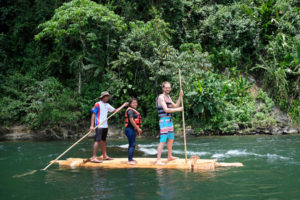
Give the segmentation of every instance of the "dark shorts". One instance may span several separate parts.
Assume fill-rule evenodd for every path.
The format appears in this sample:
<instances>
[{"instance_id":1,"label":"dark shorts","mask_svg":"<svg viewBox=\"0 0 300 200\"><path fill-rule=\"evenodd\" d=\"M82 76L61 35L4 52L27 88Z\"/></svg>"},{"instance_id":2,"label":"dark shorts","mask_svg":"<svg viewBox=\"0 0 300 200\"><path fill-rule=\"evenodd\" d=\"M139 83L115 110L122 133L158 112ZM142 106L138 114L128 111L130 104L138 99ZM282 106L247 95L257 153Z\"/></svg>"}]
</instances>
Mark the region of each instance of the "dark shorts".
<instances>
[{"instance_id":1,"label":"dark shorts","mask_svg":"<svg viewBox=\"0 0 300 200\"><path fill-rule=\"evenodd\" d=\"M108 132L108 128L96 128L96 133L94 141L99 141L101 140L106 141L106 139Z\"/></svg>"}]
</instances>

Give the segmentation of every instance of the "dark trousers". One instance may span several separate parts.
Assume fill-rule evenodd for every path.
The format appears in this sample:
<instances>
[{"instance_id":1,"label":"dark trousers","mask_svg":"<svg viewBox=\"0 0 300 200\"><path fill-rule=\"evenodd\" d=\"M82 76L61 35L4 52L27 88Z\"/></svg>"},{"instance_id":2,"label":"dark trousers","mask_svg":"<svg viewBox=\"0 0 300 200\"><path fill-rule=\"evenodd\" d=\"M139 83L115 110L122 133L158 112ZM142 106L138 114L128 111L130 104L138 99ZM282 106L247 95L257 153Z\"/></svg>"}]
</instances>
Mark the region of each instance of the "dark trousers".
<instances>
[{"instance_id":1,"label":"dark trousers","mask_svg":"<svg viewBox=\"0 0 300 200\"><path fill-rule=\"evenodd\" d=\"M133 128L129 127L126 127L125 131L125 135L127 136L129 144L128 151L128 161L132 161L133 160L133 156L136 144L135 140L136 136L136 133Z\"/></svg>"}]
</instances>

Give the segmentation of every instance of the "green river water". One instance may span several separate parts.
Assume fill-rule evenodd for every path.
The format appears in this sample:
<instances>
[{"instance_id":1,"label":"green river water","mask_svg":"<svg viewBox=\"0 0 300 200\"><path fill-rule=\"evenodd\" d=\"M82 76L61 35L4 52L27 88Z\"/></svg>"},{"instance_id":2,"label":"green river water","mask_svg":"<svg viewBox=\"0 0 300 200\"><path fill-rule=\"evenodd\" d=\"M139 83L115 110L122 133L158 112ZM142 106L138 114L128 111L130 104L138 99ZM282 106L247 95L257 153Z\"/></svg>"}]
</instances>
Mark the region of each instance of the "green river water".
<instances>
[{"instance_id":1,"label":"green river water","mask_svg":"<svg viewBox=\"0 0 300 200\"><path fill-rule=\"evenodd\" d=\"M195 154L203 158L215 158L222 162L241 162L246 166L237 168L219 168L215 171L205 172L196 172L171 169L63 169L53 165L46 171L39 170L47 165L49 161L54 159L69 147L75 141L48 141L0 142L0 200L13 199L103 199L109 200L114 199L191 199L230 200L239 199L243 200L276 199L280 200L285 199L289 200L300 199L300 135L294 136L241 136L209 137L187 138L188 157ZM155 157L158 140L154 139L138 139L137 143L139 146L135 153L135 157ZM64 158L73 157L89 158L92 153L92 140L85 140L65 155ZM109 139L107 149L111 157L127 157L127 141ZM183 138L176 138L173 149L173 155L184 158ZM20 177L13 177L37 169L36 173ZM167 153L165 149L162 157L166 157Z\"/></svg>"}]
</instances>

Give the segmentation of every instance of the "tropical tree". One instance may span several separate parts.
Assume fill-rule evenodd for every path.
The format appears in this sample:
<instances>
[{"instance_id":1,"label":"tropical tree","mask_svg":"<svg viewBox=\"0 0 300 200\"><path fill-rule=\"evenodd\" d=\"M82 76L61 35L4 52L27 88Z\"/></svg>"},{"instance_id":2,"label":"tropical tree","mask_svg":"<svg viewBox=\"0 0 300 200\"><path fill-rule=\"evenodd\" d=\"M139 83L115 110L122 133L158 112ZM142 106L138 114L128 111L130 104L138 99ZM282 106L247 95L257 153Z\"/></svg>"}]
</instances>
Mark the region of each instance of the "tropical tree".
<instances>
[{"instance_id":1,"label":"tropical tree","mask_svg":"<svg viewBox=\"0 0 300 200\"><path fill-rule=\"evenodd\" d=\"M49 38L54 43L50 43L54 51L49 55L47 63L48 69L54 74L58 76L63 75L65 79L68 74L77 74L78 86L78 93L81 93L82 77L83 70L93 69L97 75L110 68L110 62L116 55L115 49L118 48L120 38L126 29L126 25L123 20L123 18L117 15L106 7L89 0L74 0L64 4L56 10L54 16L48 21L40 25L41 32L35 36L35 39L46 43Z\"/></svg>"}]
</instances>

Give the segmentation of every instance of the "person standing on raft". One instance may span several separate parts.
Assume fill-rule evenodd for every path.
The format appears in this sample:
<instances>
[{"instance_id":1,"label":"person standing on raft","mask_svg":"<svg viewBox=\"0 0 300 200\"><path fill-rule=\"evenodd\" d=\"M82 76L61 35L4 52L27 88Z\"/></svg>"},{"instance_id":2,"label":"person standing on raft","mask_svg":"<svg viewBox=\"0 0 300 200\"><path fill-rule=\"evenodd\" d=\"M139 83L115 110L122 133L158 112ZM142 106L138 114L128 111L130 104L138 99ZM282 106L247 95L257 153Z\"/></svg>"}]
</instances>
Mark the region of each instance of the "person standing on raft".
<instances>
[{"instance_id":1,"label":"person standing on raft","mask_svg":"<svg viewBox=\"0 0 300 200\"><path fill-rule=\"evenodd\" d=\"M124 103L122 106L117 109L113 108L109 103L107 103L111 96L107 91L103 91L105 92L102 92L99 98L100 101L95 104L91 111L92 113L90 129L90 131L96 131L93 148L93 155L91 159L89 160L92 162L103 162L99 160L98 161L97 156L96 156L99 144L100 143L101 145L103 160L113 160L107 155L106 148L106 139L108 132L108 125L107 121L100 125L101 126L98 125L108 118L107 117L108 112L113 112L111 113L119 112L119 110L121 110L123 106L127 106L128 102Z\"/></svg>"},{"instance_id":2,"label":"person standing on raft","mask_svg":"<svg viewBox=\"0 0 300 200\"><path fill-rule=\"evenodd\" d=\"M135 139L136 139L136 135L140 135L142 133L141 124L142 126L141 116L139 112L136 109L138 105L138 103L137 99L132 97L129 102L129 106L126 111L125 114L125 135L127 136L129 144L128 151L128 164L133 165L134 165L138 162L133 159L133 156L136 144Z\"/></svg>"},{"instance_id":3,"label":"person standing on raft","mask_svg":"<svg viewBox=\"0 0 300 200\"><path fill-rule=\"evenodd\" d=\"M171 84L166 81L162 83L162 89L163 93L158 96L156 100L156 106L158 110L159 121L160 131L160 142L157 149L157 160L156 164L159 165L163 165L165 164L161 162L161 154L165 143L168 141L167 148L168 146L168 160L170 161L175 159L177 158L172 156L172 150L173 142L175 138L174 135L174 131L172 119L172 113L175 112L180 112L184 109L181 107L179 107L180 103L181 96L183 96L183 91L181 90L177 101L176 104L173 102L169 95L171 91Z\"/></svg>"}]
</instances>

